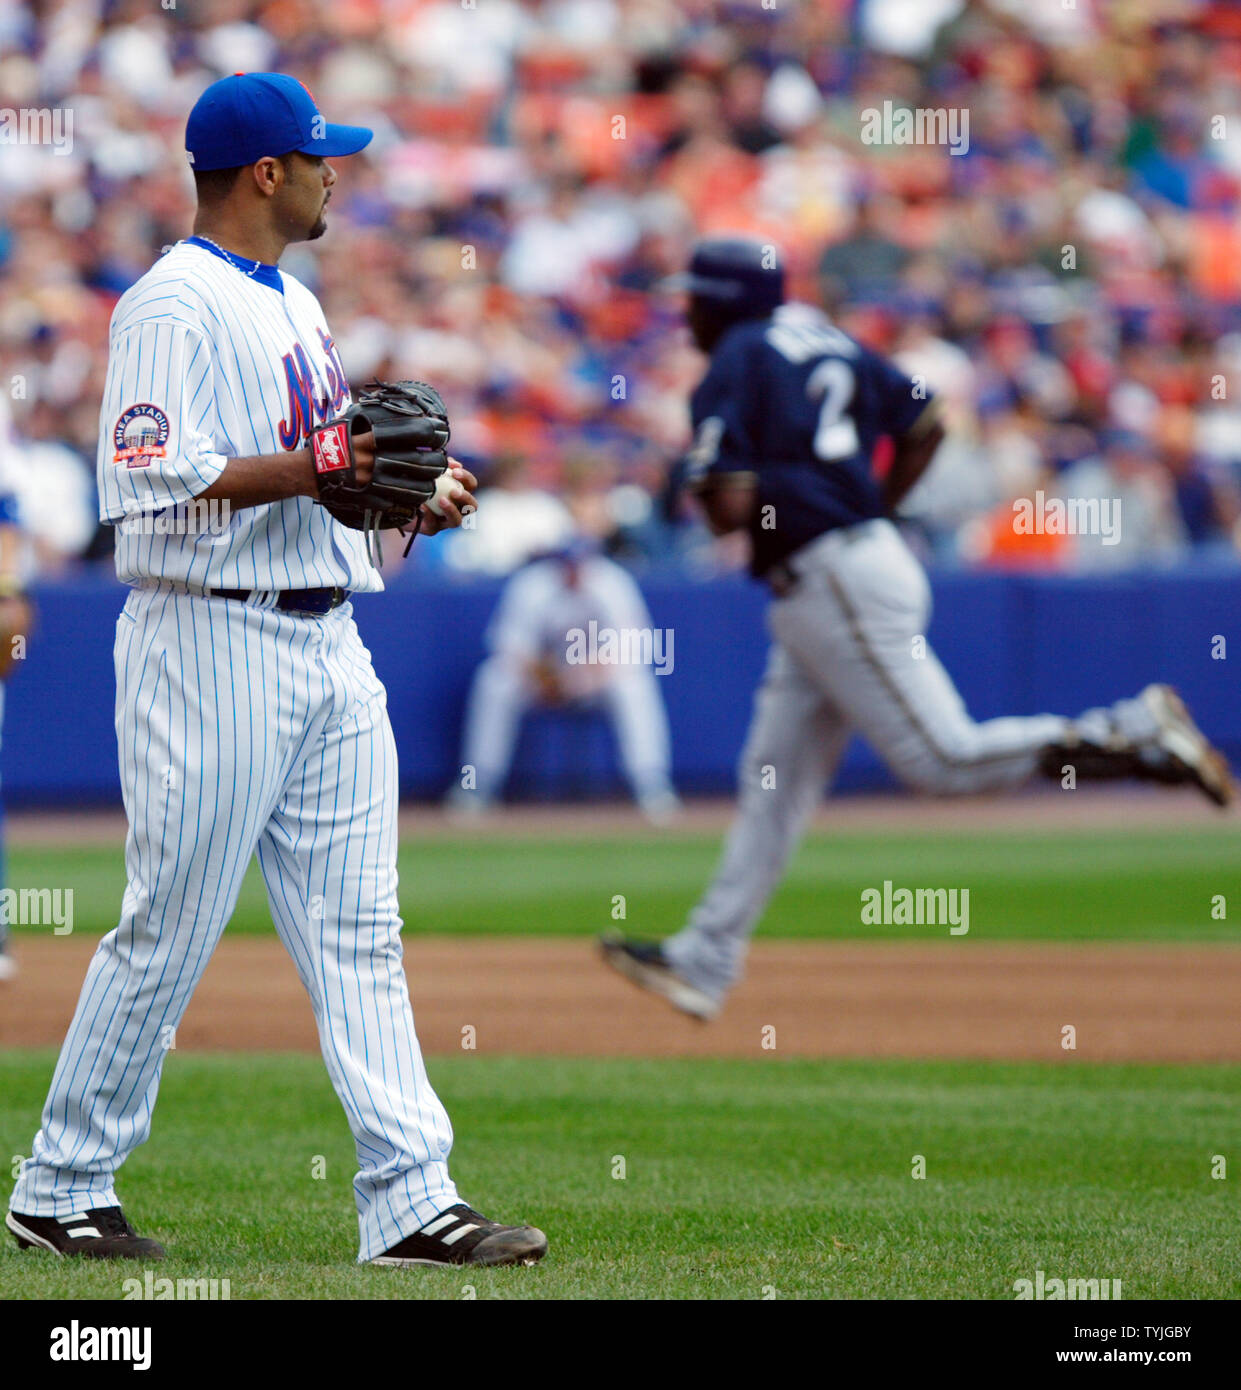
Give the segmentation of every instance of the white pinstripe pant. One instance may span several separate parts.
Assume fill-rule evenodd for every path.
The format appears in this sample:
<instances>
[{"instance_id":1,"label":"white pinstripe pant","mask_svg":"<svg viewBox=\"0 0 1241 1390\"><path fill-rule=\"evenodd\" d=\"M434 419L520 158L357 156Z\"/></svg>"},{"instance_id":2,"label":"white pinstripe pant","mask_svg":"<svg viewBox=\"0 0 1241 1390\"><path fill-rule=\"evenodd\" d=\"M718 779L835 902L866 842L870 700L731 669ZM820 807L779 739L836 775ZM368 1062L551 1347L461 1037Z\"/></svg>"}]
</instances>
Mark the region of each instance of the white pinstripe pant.
<instances>
[{"instance_id":1,"label":"white pinstripe pant","mask_svg":"<svg viewBox=\"0 0 1241 1390\"><path fill-rule=\"evenodd\" d=\"M55 1072L39 1132L10 1199L13 1211L52 1217L116 1203L113 1175L129 1153L146 1139L167 1045L232 913L247 865L257 850L275 924L312 1002L325 1062L355 1138L360 1169L354 1179L362 1260L382 1252L459 1200L446 1168L453 1130L427 1076L415 1031L402 960L396 874L397 764L385 697L347 605L321 617L288 614L239 601L205 598L163 587L133 591L116 625L117 733L129 830L126 847L127 884L119 924L97 948Z\"/></svg>"},{"instance_id":2,"label":"white pinstripe pant","mask_svg":"<svg viewBox=\"0 0 1241 1390\"><path fill-rule=\"evenodd\" d=\"M1016 787L1037 772L1040 750L1064 737L1069 721L1053 714L973 721L947 671L925 643L931 595L924 571L891 522L879 520L826 534L797 553L790 564L801 580L793 591L769 605L768 622L774 641L741 758L739 805L717 874L683 930L663 943L665 954L678 971L704 991L721 998L740 975L749 939L853 733L861 733L907 787L939 795ZM1155 731L1136 701L1122 701L1108 711L1087 712L1109 726L1117 718L1135 740Z\"/></svg>"}]
</instances>

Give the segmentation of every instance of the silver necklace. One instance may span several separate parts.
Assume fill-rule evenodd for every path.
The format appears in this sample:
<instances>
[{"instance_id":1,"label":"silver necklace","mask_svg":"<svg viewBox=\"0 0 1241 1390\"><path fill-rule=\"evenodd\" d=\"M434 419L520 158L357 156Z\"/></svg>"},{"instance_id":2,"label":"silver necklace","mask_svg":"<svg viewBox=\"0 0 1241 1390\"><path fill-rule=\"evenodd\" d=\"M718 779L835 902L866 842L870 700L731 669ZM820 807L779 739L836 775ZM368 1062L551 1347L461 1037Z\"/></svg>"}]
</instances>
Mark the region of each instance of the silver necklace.
<instances>
[{"instance_id":1,"label":"silver necklace","mask_svg":"<svg viewBox=\"0 0 1241 1390\"><path fill-rule=\"evenodd\" d=\"M205 241L223 255L233 267L248 277L253 277L262 262L255 261L249 271L244 271L232 254L222 247L211 238L202 233L195 233L199 240Z\"/></svg>"}]
</instances>

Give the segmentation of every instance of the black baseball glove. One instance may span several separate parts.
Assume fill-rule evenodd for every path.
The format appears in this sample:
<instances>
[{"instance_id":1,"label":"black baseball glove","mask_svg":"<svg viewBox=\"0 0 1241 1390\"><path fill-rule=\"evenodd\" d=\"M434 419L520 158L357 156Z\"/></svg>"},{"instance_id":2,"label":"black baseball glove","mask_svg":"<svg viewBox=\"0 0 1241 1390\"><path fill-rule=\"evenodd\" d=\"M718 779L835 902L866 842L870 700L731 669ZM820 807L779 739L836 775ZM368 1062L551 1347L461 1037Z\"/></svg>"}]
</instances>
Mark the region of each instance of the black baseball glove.
<instances>
[{"instance_id":1,"label":"black baseball glove","mask_svg":"<svg viewBox=\"0 0 1241 1390\"><path fill-rule=\"evenodd\" d=\"M368 541L382 529L413 530L410 543L422 523L421 506L434 495L437 478L449 468L447 449L450 429L443 400L435 389L422 381L372 382L342 416L310 431L309 441L319 488L318 500L342 525L368 533ZM367 484L357 484L352 437L373 431L375 455L373 476Z\"/></svg>"}]
</instances>

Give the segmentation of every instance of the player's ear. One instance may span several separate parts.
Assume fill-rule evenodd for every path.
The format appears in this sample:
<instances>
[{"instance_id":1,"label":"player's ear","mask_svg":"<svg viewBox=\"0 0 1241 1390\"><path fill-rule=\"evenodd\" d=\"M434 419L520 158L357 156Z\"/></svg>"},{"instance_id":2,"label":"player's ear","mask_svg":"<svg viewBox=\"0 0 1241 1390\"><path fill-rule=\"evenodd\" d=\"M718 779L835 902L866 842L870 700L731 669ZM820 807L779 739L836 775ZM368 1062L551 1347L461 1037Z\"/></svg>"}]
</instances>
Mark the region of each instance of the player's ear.
<instances>
[{"instance_id":1,"label":"player's ear","mask_svg":"<svg viewBox=\"0 0 1241 1390\"><path fill-rule=\"evenodd\" d=\"M257 187L262 194L269 197L279 190L285 178L285 170L281 161L274 157L263 157L252 166L252 173Z\"/></svg>"}]
</instances>

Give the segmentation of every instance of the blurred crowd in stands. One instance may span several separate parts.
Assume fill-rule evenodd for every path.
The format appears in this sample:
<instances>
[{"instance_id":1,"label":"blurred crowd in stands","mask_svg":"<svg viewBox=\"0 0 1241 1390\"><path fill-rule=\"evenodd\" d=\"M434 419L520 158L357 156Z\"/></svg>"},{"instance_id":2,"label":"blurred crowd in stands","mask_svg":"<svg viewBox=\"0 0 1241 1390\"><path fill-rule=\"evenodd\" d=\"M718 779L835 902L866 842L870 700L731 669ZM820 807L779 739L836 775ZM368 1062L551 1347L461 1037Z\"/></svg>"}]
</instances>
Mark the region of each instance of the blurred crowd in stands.
<instances>
[{"instance_id":1,"label":"blurred crowd in stands","mask_svg":"<svg viewBox=\"0 0 1241 1390\"><path fill-rule=\"evenodd\" d=\"M702 573L737 562L665 488L669 465L687 445L686 397L703 366L680 326L677 301L656 290L700 234L734 230L778 240L788 255L795 296L821 302L845 329L925 377L946 403L951 437L909 506L925 552L945 563L1064 569L1174 563L1195 551L1241 559L1241 5L1226 0L550 0L0 0L0 107L71 111L71 139L58 148L0 136L0 362L20 451L21 487L47 568L110 552L106 531L84 542L110 311L116 299L193 221L193 190L182 142L186 112L205 84L232 71L276 69L300 76L331 118L374 127L370 150L342 164L324 240L290 248L282 264L318 292L355 385L374 375L427 377L440 385L454 416L454 447L490 484L474 532L414 549L417 564L502 574L573 529L591 531L635 566L682 565ZM1014 530L1013 501L1038 493L1122 499L1123 528L1115 546ZM864 112L895 107L968 112L968 147L864 143Z\"/></svg>"}]
</instances>

